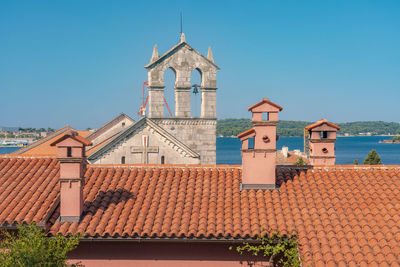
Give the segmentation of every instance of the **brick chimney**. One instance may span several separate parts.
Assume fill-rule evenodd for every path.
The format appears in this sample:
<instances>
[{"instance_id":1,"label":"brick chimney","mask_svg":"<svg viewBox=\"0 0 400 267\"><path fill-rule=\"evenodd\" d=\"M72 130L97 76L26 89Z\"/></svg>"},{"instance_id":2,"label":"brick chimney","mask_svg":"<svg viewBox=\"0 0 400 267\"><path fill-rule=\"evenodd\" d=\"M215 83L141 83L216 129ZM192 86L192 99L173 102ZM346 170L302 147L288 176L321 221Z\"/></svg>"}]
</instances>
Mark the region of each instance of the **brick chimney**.
<instances>
[{"instance_id":1,"label":"brick chimney","mask_svg":"<svg viewBox=\"0 0 400 267\"><path fill-rule=\"evenodd\" d=\"M93 144L83 137L79 136L77 132L71 131L58 139L51 144L51 146L57 146L58 159L60 163L60 175L59 179L60 183L60 222L79 222L83 209L83 195L84 175L86 168L86 164L85 147Z\"/></svg>"},{"instance_id":2,"label":"brick chimney","mask_svg":"<svg viewBox=\"0 0 400 267\"><path fill-rule=\"evenodd\" d=\"M335 144L337 132L341 128L329 122L325 119L319 119L316 123L306 126L304 129L308 131L309 143L309 156L311 165L334 165L336 157L335 156Z\"/></svg>"},{"instance_id":3,"label":"brick chimney","mask_svg":"<svg viewBox=\"0 0 400 267\"><path fill-rule=\"evenodd\" d=\"M272 102L268 98L264 98L259 102L249 107L248 110L252 112L252 122L254 127L238 135L238 137L242 143L242 189L271 189L275 188L276 180L276 174L275 170L276 166L276 142L277 140L276 129L278 122L278 112L282 110L282 107Z\"/></svg>"}]
</instances>

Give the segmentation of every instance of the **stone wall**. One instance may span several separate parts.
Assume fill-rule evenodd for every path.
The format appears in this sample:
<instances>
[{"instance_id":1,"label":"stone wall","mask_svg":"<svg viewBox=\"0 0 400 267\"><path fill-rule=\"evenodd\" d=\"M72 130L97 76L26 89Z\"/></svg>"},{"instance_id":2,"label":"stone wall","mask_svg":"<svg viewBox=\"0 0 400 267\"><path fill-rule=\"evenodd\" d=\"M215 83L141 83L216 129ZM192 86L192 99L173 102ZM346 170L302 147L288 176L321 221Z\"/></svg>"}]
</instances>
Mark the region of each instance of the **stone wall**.
<instances>
[{"instance_id":1,"label":"stone wall","mask_svg":"<svg viewBox=\"0 0 400 267\"><path fill-rule=\"evenodd\" d=\"M217 119L191 118L163 118L157 119L153 118L152 120L175 137L193 150L200 154L200 164L216 164L216 127Z\"/></svg>"},{"instance_id":2,"label":"stone wall","mask_svg":"<svg viewBox=\"0 0 400 267\"><path fill-rule=\"evenodd\" d=\"M188 156L186 152L181 149L162 135L152 129L151 127L145 125L127 136L121 142L117 143L103 155L101 157L91 160L91 163L100 164L117 164L121 163L121 159L124 155L126 164L138 164L143 163L143 153L134 152L142 148L142 136L145 135L149 136L149 149L153 148L153 150L157 148L158 152L154 152L148 153L148 164L161 164L161 158L163 155L165 164L198 164L200 163L199 159Z\"/></svg>"},{"instance_id":3,"label":"stone wall","mask_svg":"<svg viewBox=\"0 0 400 267\"><path fill-rule=\"evenodd\" d=\"M179 44L164 55L147 66L148 71L149 91L149 103L148 118L159 118L164 116L163 109L164 104L163 99L165 83L164 80L164 74L167 69L171 68L175 74L175 117L190 118L190 92L192 85L190 78L193 71L199 71L201 75L202 105L201 118L216 118L216 91L217 87L216 80L216 72L218 68L213 62L207 59L187 44L183 42Z\"/></svg>"},{"instance_id":4,"label":"stone wall","mask_svg":"<svg viewBox=\"0 0 400 267\"><path fill-rule=\"evenodd\" d=\"M159 57L156 47L153 53L150 63L145 67L148 71L149 91L149 104L148 117L194 151L200 154L200 160L201 164L216 164L216 94L217 86L216 73L219 68L215 65L211 50L210 48L207 57L205 57L187 44L183 35L181 35L181 42ZM165 118L163 98L165 85L164 78L164 73L168 68L172 69L175 74L175 118ZM201 75L201 111L200 118L191 117L191 109L190 102L192 83L190 74L194 71L199 71Z\"/></svg>"},{"instance_id":5,"label":"stone wall","mask_svg":"<svg viewBox=\"0 0 400 267\"><path fill-rule=\"evenodd\" d=\"M98 136L97 135L94 139L90 139L93 145L86 148L89 150L102 142L120 132L121 132L133 124L135 122L130 119L126 117L121 120L113 125Z\"/></svg>"}]
</instances>

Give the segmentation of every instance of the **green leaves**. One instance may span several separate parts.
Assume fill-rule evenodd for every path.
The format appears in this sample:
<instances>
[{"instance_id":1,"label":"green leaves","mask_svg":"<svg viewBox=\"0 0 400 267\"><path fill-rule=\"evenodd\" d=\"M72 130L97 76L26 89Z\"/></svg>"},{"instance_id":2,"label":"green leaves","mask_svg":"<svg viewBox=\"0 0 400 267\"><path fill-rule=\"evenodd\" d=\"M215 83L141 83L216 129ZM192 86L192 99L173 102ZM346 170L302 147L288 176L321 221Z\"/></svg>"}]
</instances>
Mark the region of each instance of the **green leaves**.
<instances>
[{"instance_id":1,"label":"green leaves","mask_svg":"<svg viewBox=\"0 0 400 267\"><path fill-rule=\"evenodd\" d=\"M301 156L295 163L295 165L300 166L307 165L307 164Z\"/></svg>"},{"instance_id":2,"label":"green leaves","mask_svg":"<svg viewBox=\"0 0 400 267\"><path fill-rule=\"evenodd\" d=\"M241 254L245 252L250 253L253 255L257 256L261 255L268 258L270 263L274 266L295 267L301 266L301 261L299 257L298 250L298 241L297 236L291 233L288 235L282 235L275 231L266 232L263 228L263 232L257 237L257 241L253 243L244 242L242 246L237 246L236 251ZM232 246L228 249L232 250L234 248Z\"/></svg>"},{"instance_id":3,"label":"green leaves","mask_svg":"<svg viewBox=\"0 0 400 267\"><path fill-rule=\"evenodd\" d=\"M367 165L378 165L382 164L380 157L374 149L370 151L367 156L364 160L364 164Z\"/></svg>"},{"instance_id":4,"label":"green leaves","mask_svg":"<svg viewBox=\"0 0 400 267\"><path fill-rule=\"evenodd\" d=\"M373 135L379 135L391 133L392 134L400 134L400 123L394 122L372 121L366 121L364 122L335 123L342 129L338 132L342 135L347 134L354 135L365 134L369 133ZM217 136L235 136L240 133L253 127L250 119L222 119L217 121ZM313 122L299 121L292 121L280 120L277 129L277 134L280 136L290 137L295 136L303 136L304 131L304 127L312 123Z\"/></svg>"},{"instance_id":5,"label":"green leaves","mask_svg":"<svg viewBox=\"0 0 400 267\"><path fill-rule=\"evenodd\" d=\"M28 225L18 225L18 231L14 232L3 231L1 235L5 237L0 241L0 267L23 266L67 266L67 253L76 248L79 242L79 236L74 236L68 238L60 235L50 238L45 236L45 232L40 228L32 224Z\"/></svg>"}]
</instances>

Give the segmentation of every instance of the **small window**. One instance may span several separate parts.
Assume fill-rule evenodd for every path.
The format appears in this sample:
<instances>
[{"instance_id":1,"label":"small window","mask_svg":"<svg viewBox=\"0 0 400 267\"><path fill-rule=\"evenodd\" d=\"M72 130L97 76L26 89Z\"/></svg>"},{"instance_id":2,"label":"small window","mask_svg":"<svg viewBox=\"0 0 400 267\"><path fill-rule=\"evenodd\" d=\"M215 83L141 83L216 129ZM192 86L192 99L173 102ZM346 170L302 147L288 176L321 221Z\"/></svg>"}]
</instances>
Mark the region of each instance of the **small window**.
<instances>
[{"instance_id":1,"label":"small window","mask_svg":"<svg viewBox=\"0 0 400 267\"><path fill-rule=\"evenodd\" d=\"M248 149L254 149L255 138L253 137L252 137L248 139Z\"/></svg>"},{"instance_id":2,"label":"small window","mask_svg":"<svg viewBox=\"0 0 400 267\"><path fill-rule=\"evenodd\" d=\"M266 135L264 135L262 139L264 140L262 141L266 143L270 142L270 140L268 136Z\"/></svg>"},{"instance_id":3,"label":"small window","mask_svg":"<svg viewBox=\"0 0 400 267\"><path fill-rule=\"evenodd\" d=\"M72 157L72 147L67 147L67 157Z\"/></svg>"},{"instance_id":4,"label":"small window","mask_svg":"<svg viewBox=\"0 0 400 267\"><path fill-rule=\"evenodd\" d=\"M328 153L328 149L327 148L323 148L322 151L324 153Z\"/></svg>"},{"instance_id":5,"label":"small window","mask_svg":"<svg viewBox=\"0 0 400 267\"><path fill-rule=\"evenodd\" d=\"M262 120L264 121L268 121L269 119L269 113L267 112L263 112L262 115Z\"/></svg>"},{"instance_id":6,"label":"small window","mask_svg":"<svg viewBox=\"0 0 400 267\"><path fill-rule=\"evenodd\" d=\"M125 164L125 156L122 156L121 159L121 164Z\"/></svg>"},{"instance_id":7,"label":"small window","mask_svg":"<svg viewBox=\"0 0 400 267\"><path fill-rule=\"evenodd\" d=\"M320 134L320 138L323 139L328 138L328 132L326 131L321 131Z\"/></svg>"},{"instance_id":8,"label":"small window","mask_svg":"<svg viewBox=\"0 0 400 267\"><path fill-rule=\"evenodd\" d=\"M122 122L122 127L126 126L125 125L125 122Z\"/></svg>"},{"instance_id":9,"label":"small window","mask_svg":"<svg viewBox=\"0 0 400 267\"><path fill-rule=\"evenodd\" d=\"M163 156L161 156L161 164L165 164L165 157Z\"/></svg>"}]
</instances>

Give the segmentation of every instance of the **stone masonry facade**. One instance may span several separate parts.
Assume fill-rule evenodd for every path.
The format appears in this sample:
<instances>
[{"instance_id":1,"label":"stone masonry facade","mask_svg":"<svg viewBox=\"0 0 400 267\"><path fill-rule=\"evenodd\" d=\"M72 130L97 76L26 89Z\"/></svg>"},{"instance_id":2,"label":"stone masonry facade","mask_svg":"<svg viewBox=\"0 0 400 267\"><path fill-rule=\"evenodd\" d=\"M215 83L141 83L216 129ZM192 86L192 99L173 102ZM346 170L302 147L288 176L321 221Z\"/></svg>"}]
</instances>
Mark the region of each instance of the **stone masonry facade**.
<instances>
[{"instance_id":1,"label":"stone masonry facade","mask_svg":"<svg viewBox=\"0 0 400 267\"><path fill-rule=\"evenodd\" d=\"M159 119L153 119L154 122L167 131L193 150L200 154L200 164L216 164L216 119L190 118L192 119L178 118L161 118Z\"/></svg>"},{"instance_id":2,"label":"stone masonry facade","mask_svg":"<svg viewBox=\"0 0 400 267\"><path fill-rule=\"evenodd\" d=\"M199 159L192 156L178 146L161 133L157 131L147 124L144 124L128 134L122 139L112 145L105 153L101 153L98 157L91 159L91 163L102 164L116 164L123 163L134 164L140 163L163 164L200 164ZM143 136L147 137L148 146L145 152L143 150ZM120 162L123 157L125 162ZM144 157L147 157L145 162Z\"/></svg>"},{"instance_id":3,"label":"stone masonry facade","mask_svg":"<svg viewBox=\"0 0 400 267\"><path fill-rule=\"evenodd\" d=\"M211 50L210 48L206 58L186 43L184 35L182 35L179 43L168 51L163 56L159 56L156 45L150 63L144 67L148 70L149 94L148 111L146 115L156 123L196 152L200 154L200 164L216 164L216 93L217 89L216 78L216 73L219 68L215 65ZM175 74L175 118L164 118L164 73L168 68L172 69ZM191 117L191 110L190 101L192 85L190 79L193 70L199 71L201 75L201 113L200 118Z\"/></svg>"}]
</instances>

